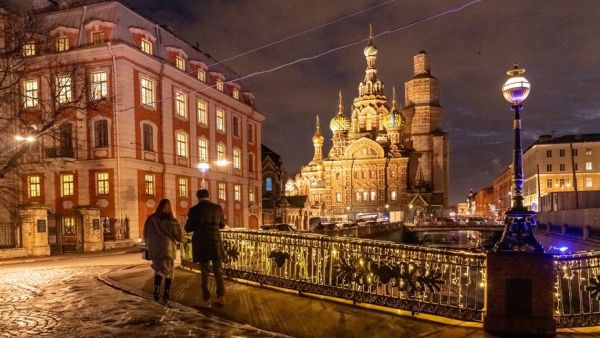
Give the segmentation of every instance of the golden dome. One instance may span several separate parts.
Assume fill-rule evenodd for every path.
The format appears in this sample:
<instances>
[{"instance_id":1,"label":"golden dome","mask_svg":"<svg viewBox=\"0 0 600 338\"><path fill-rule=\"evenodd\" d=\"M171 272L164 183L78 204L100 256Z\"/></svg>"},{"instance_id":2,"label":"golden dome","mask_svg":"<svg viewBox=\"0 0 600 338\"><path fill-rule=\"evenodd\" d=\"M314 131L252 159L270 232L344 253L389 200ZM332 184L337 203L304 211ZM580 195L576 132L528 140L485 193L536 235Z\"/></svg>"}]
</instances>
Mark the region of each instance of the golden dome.
<instances>
[{"instance_id":1,"label":"golden dome","mask_svg":"<svg viewBox=\"0 0 600 338\"><path fill-rule=\"evenodd\" d=\"M401 129L405 123L405 119L404 115L399 112L397 108L396 91L394 86L392 90L393 90L392 101L392 106L391 111L386 122L387 126L387 128L394 129Z\"/></svg>"},{"instance_id":2,"label":"golden dome","mask_svg":"<svg viewBox=\"0 0 600 338\"><path fill-rule=\"evenodd\" d=\"M364 48L364 53L365 57L373 56L377 56L378 50L377 52L377 48L373 43L373 33L372 26L370 23L369 41L368 45Z\"/></svg>"},{"instance_id":3,"label":"golden dome","mask_svg":"<svg viewBox=\"0 0 600 338\"><path fill-rule=\"evenodd\" d=\"M317 114L316 119L316 123L315 132L312 138L313 144L323 144L324 140L324 137L321 135L320 130L320 126L319 117Z\"/></svg>"},{"instance_id":4,"label":"golden dome","mask_svg":"<svg viewBox=\"0 0 600 338\"><path fill-rule=\"evenodd\" d=\"M348 131L350 127L350 119L346 118L343 112L342 94L340 90L339 95L338 112L330 122L330 128L334 133L338 131Z\"/></svg>"}]
</instances>

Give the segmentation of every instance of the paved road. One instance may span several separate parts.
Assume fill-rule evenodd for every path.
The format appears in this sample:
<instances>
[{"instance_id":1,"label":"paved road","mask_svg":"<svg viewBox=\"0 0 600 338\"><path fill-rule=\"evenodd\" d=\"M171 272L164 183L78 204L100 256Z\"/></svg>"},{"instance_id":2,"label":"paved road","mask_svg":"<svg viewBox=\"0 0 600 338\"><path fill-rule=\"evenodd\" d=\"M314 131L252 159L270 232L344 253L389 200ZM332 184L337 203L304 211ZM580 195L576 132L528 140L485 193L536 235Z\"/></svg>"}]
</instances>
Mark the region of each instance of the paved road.
<instances>
[{"instance_id":1,"label":"paved road","mask_svg":"<svg viewBox=\"0 0 600 338\"><path fill-rule=\"evenodd\" d=\"M126 265L120 263L135 261L140 254L120 255L122 256L44 262L40 263L0 266L0 337L50 336L55 337L125 337L197 336L228 337L234 336L263 337L270 334L251 327L211 318L197 311L167 307L157 303L113 289L97 279L98 275Z\"/></svg>"}]
</instances>

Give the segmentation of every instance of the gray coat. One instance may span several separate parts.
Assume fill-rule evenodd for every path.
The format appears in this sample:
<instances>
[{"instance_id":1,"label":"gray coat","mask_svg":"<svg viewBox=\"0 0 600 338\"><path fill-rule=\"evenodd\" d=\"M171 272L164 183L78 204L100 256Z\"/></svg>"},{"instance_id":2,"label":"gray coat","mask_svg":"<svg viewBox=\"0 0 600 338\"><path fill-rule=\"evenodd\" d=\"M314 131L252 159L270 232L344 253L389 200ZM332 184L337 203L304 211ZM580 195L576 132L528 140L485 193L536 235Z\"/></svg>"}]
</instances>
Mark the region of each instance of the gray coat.
<instances>
[{"instance_id":1,"label":"gray coat","mask_svg":"<svg viewBox=\"0 0 600 338\"><path fill-rule=\"evenodd\" d=\"M177 220L173 219L160 218L154 214L150 214L147 219L144 226L144 232L143 236L147 245L148 255L148 259L152 260L169 259L176 259L176 243L182 241L182 230Z\"/></svg>"},{"instance_id":2,"label":"gray coat","mask_svg":"<svg viewBox=\"0 0 600 338\"><path fill-rule=\"evenodd\" d=\"M204 262L214 260L222 260L224 257L223 243L221 238L220 231L225 225L225 221L222 209L220 205L211 202L207 199L201 199L198 204L189 209L188 216L185 226L186 232L193 232L192 241L193 262Z\"/></svg>"}]
</instances>

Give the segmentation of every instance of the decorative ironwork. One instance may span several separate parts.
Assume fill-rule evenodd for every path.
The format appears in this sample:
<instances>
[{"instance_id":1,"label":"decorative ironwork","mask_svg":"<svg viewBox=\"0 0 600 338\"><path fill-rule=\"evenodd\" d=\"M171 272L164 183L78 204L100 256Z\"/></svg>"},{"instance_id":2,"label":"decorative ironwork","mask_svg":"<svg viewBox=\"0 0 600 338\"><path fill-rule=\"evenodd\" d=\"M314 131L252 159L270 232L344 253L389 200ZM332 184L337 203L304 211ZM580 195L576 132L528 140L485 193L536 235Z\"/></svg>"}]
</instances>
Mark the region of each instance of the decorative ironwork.
<instances>
[{"instance_id":1,"label":"decorative ironwork","mask_svg":"<svg viewBox=\"0 0 600 338\"><path fill-rule=\"evenodd\" d=\"M310 234L271 232L261 232L249 230L227 230L222 232L226 256L232 258L225 261L224 270L228 276L283 288L351 300L357 302L437 315L471 321L482 321L484 304L485 268L485 255L478 253L461 252L397 244L388 242L342 237L332 237ZM182 267L198 269L191 261L191 252L186 245L182 251Z\"/></svg>"}]
</instances>

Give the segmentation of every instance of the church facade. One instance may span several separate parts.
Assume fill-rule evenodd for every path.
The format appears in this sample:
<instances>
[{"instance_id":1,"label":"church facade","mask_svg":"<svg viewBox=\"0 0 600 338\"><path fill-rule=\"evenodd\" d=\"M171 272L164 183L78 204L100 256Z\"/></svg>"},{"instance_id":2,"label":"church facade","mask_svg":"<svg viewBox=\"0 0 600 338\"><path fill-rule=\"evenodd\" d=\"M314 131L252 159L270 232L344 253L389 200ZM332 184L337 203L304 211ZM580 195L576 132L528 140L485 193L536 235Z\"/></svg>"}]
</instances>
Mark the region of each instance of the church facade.
<instances>
[{"instance_id":1,"label":"church facade","mask_svg":"<svg viewBox=\"0 0 600 338\"><path fill-rule=\"evenodd\" d=\"M296 225L302 229L308 228L308 218L318 216L339 220L366 219L387 216L393 221L400 220L414 221L442 215L448 200L448 136L442 129L443 111L439 101L438 81L430 72L430 55L422 51L414 57L413 77L405 83L404 104L401 108L397 101L395 87L390 100L384 93L384 83L379 79L376 64L378 52L371 35L368 45L364 49L366 63L365 78L360 82L348 118L344 111L342 96L340 91L337 111L330 120L329 126L333 134L331 148L324 156L324 138L321 133L319 116L316 117L315 131L312 138L314 153L312 160L294 177L288 180L285 187L286 196L307 196L304 205L284 209L284 220L295 220Z\"/></svg>"}]
</instances>

